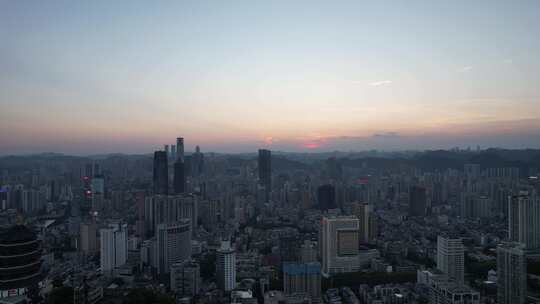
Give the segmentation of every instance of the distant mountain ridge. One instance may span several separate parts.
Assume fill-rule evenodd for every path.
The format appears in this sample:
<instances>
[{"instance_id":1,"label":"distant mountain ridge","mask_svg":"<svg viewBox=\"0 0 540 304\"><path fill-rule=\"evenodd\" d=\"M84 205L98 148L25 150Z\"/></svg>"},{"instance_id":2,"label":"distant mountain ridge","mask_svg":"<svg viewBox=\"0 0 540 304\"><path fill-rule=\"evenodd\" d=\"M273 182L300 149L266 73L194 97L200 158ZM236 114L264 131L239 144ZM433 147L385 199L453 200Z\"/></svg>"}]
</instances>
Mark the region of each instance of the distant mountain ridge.
<instances>
[{"instance_id":1,"label":"distant mountain ridge","mask_svg":"<svg viewBox=\"0 0 540 304\"><path fill-rule=\"evenodd\" d=\"M372 168L389 169L399 166L409 166L430 171L441 171L449 168L462 170L465 164L470 163L479 164L482 169L496 167L517 167L525 175L529 168L540 168L540 149L524 149L520 150L498 149L488 149L480 151L466 151L438 150L419 152L408 151L402 152L379 152L375 151L357 152L308 153L291 153L281 152L272 154L272 166L275 171L290 170L305 170L315 166L321 166L329 157L334 157L339 164L346 167L362 167L367 165ZM6 156L0 157L0 169L17 169L41 165L53 162L65 162L80 163L96 161L111 162L122 160L151 160L152 154L127 155L118 153L88 156L74 156L57 153L41 153L32 155ZM231 167L238 167L257 160L257 153L229 154L210 153L206 154L225 159Z\"/></svg>"}]
</instances>

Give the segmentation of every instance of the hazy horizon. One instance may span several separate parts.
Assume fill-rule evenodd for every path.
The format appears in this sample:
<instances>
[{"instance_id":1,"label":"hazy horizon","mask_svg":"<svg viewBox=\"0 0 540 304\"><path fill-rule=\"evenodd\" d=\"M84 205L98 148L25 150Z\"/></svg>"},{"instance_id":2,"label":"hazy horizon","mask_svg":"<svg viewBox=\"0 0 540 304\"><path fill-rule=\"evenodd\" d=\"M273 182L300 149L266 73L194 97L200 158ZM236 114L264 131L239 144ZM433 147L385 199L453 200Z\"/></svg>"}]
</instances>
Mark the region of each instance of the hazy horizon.
<instances>
[{"instance_id":1,"label":"hazy horizon","mask_svg":"<svg viewBox=\"0 0 540 304\"><path fill-rule=\"evenodd\" d=\"M450 2L396 1L381 3L355 1L319 2L315 1L229 2L181 2L107 1L85 2L55 1L34 2L22 0L0 3L0 130L0 155L59 152L72 155L118 153L137 154L150 152L174 141L177 136L185 137L187 152L200 144L202 151L248 152L263 148L292 152L348 150L419 150L461 147L540 148L540 1L454 1Z\"/></svg>"},{"instance_id":2,"label":"hazy horizon","mask_svg":"<svg viewBox=\"0 0 540 304\"><path fill-rule=\"evenodd\" d=\"M455 146L448 148L416 149L396 149L392 150L376 149L350 150L332 150L308 149L296 151L282 150L271 150L275 155L290 154L332 154L336 153L343 154L353 154L370 153L374 152L384 154L399 153L420 153L440 151L453 151L457 148L462 152L472 152L470 153L483 152L489 150L512 150L516 151L531 150L540 150L540 148L524 147L520 148L488 147L474 146ZM125 152L121 151L111 152L79 153L76 152L72 153L60 151L44 151L32 152L10 153L0 153L0 157L18 157L35 156L51 154L79 157L98 157L112 155L141 156L147 155L150 156L156 151L164 150L157 146L147 151L133 152ZM204 153L212 153L226 155L243 155L252 154L256 156L259 149L268 149L268 147L261 147L254 150L238 151L226 151L212 150L200 151ZM194 153L196 150L188 148L185 152L188 155Z\"/></svg>"}]
</instances>

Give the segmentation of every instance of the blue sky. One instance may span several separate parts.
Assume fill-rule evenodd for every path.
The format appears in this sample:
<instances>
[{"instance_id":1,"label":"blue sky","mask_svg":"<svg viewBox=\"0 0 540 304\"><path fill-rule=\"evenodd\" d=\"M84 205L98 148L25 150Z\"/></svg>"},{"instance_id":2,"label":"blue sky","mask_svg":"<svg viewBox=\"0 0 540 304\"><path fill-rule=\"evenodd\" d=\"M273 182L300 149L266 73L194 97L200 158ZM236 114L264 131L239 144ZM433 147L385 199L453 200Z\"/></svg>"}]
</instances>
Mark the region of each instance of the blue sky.
<instances>
[{"instance_id":1,"label":"blue sky","mask_svg":"<svg viewBox=\"0 0 540 304\"><path fill-rule=\"evenodd\" d=\"M516 148L540 146L540 1L117 1L0 1L0 154L52 151L78 154L108 152L149 152L181 135L185 137L188 150L199 144L206 150L229 152L251 151L259 147L296 151L434 148L474 145Z\"/></svg>"}]
</instances>

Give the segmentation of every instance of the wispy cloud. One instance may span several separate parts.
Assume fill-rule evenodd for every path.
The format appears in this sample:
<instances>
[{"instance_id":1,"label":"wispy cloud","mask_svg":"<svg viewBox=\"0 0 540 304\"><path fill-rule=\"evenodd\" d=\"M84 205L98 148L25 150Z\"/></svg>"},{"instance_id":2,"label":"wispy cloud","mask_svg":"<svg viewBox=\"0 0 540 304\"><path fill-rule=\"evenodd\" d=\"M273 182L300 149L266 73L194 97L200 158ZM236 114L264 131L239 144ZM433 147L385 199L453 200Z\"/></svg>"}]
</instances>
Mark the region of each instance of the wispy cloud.
<instances>
[{"instance_id":1,"label":"wispy cloud","mask_svg":"<svg viewBox=\"0 0 540 304\"><path fill-rule=\"evenodd\" d=\"M370 86L377 86L388 85L392 83L392 81L390 80L383 80L381 81L377 81L369 83Z\"/></svg>"},{"instance_id":2,"label":"wispy cloud","mask_svg":"<svg viewBox=\"0 0 540 304\"><path fill-rule=\"evenodd\" d=\"M395 132L384 132L382 133L376 133L372 135L372 137L377 138L397 138L401 137L399 133Z\"/></svg>"},{"instance_id":3,"label":"wispy cloud","mask_svg":"<svg viewBox=\"0 0 540 304\"><path fill-rule=\"evenodd\" d=\"M471 66L463 66L465 67L460 67L458 70L458 72L466 72L471 70L474 68Z\"/></svg>"}]
</instances>

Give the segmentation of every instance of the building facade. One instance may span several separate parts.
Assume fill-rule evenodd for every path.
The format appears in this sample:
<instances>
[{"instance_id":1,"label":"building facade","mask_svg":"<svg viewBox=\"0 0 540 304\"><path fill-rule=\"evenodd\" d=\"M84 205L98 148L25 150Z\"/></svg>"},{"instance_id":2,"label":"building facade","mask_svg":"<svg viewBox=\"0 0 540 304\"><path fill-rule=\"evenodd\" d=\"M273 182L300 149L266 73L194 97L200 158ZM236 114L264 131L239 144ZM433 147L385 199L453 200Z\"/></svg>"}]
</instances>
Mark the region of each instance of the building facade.
<instances>
[{"instance_id":1,"label":"building facade","mask_svg":"<svg viewBox=\"0 0 540 304\"><path fill-rule=\"evenodd\" d=\"M225 291L229 291L233 290L236 286L236 261L235 250L231 246L230 241L223 241L220 248L217 250L216 269L216 274L219 288Z\"/></svg>"},{"instance_id":2,"label":"building facade","mask_svg":"<svg viewBox=\"0 0 540 304\"><path fill-rule=\"evenodd\" d=\"M158 224L156 232L158 266L158 273L161 274L169 273L170 269L173 264L189 260L191 256L191 223L190 219L183 219L176 222Z\"/></svg>"},{"instance_id":3,"label":"building facade","mask_svg":"<svg viewBox=\"0 0 540 304\"><path fill-rule=\"evenodd\" d=\"M283 288L285 294L305 293L310 295L312 301L317 301L321 296L321 266L319 262L312 262L308 263L288 263L283 265Z\"/></svg>"},{"instance_id":4,"label":"building facade","mask_svg":"<svg viewBox=\"0 0 540 304\"><path fill-rule=\"evenodd\" d=\"M445 274L451 279L456 281L458 283L464 283L464 246L461 238L446 236L438 236L437 241L437 268Z\"/></svg>"},{"instance_id":5,"label":"building facade","mask_svg":"<svg viewBox=\"0 0 540 304\"><path fill-rule=\"evenodd\" d=\"M509 221L509 225L508 229L509 233L509 239L514 242L518 242L524 244L527 250L540 249L540 197L522 191L519 195L509 197L508 215Z\"/></svg>"},{"instance_id":6,"label":"building facade","mask_svg":"<svg viewBox=\"0 0 540 304\"><path fill-rule=\"evenodd\" d=\"M127 224L115 223L117 224L112 224L107 228L100 229L100 264L102 273L106 275L111 275L116 268L125 264L127 260L128 245L127 244Z\"/></svg>"},{"instance_id":7,"label":"building facade","mask_svg":"<svg viewBox=\"0 0 540 304\"><path fill-rule=\"evenodd\" d=\"M326 276L339 273L360 271L359 254L359 220L354 216L341 216L339 217L323 217L321 225L320 237L320 241L322 264L322 273Z\"/></svg>"},{"instance_id":8,"label":"building facade","mask_svg":"<svg viewBox=\"0 0 540 304\"><path fill-rule=\"evenodd\" d=\"M185 261L180 263L176 263L171 266L170 275L170 286L172 291L176 294L180 296L190 296L192 297L198 294L200 287L200 267L197 263L190 261Z\"/></svg>"},{"instance_id":9,"label":"building facade","mask_svg":"<svg viewBox=\"0 0 540 304\"><path fill-rule=\"evenodd\" d=\"M169 177L168 172L168 164L167 153L164 151L154 151L153 172L153 194L160 194L164 195L168 194Z\"/></svg>"},{"instance_id":10,"label":"building facade","mask_svg":"<svg viewBox=\"0 0 540 304\"><path fill-rule=\"evenodd\" d=\"M520 304L525 303L527 288L527 280L526 276L527 268L525 250L525 245L518 243L503 243L497 247L497 296L499 304Z\"/></svg>"}]
</instances>

